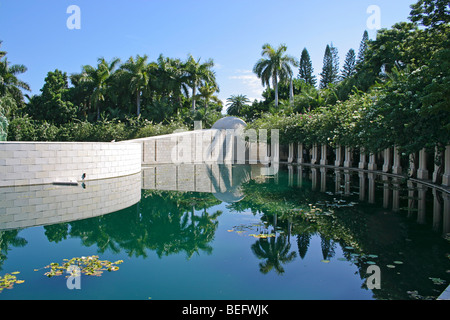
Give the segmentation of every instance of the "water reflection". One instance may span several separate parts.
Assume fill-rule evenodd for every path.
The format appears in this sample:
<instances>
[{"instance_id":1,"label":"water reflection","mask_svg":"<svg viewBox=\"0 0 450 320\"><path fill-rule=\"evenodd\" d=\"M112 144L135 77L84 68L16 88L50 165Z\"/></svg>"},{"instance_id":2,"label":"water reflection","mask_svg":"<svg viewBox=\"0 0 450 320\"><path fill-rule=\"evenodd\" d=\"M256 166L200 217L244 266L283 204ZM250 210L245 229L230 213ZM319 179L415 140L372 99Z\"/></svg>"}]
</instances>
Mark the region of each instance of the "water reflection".
<instances>
[{"instance_id":1,"label":"water reflection","mask_svg":"<svg viewBox=\"0 0 450 320\"><path fill-rule=\"evenodd\" d=\"M325 262L337 259L337 252L341 252L347 261L356 266L363 285L369 262L374 262L381 267L383 275L383 289L373 292L379 299L408 299L407 291L419 288L424 295L436 295L432 282L426 280L430 277L441 277L449 281L448 242L442 238L450 231L449 193L410 180L404 181L396 176L378 175L361 171L339 170L301 166L288 166L281 168L276 175L267 177L265 167L256 165L193 165L170 165L150 167L143 170L142 175L87 183L86 189L49 186L0 189L0 266L6 260L10 249L27 245L27 241L19 236L21 228L43 225L48 242L57 243L70 238L80 239L83 246L97 248L98 252L124 252L130 257L146 257L153 251L159 258L180 253L189 259L195 254L213 254L215 237L223 214L216 206L226 203L227 214L250 212L259 217L264 226L249 226L246 236L251 233L271 235L247 243L258 263L255 267L260 273L282 275L296 261L306 261L311 255L312 241L320 241L321 256ZM401 261L403 265L391 268L393 261Z\"/></svg>"}]
</instances>

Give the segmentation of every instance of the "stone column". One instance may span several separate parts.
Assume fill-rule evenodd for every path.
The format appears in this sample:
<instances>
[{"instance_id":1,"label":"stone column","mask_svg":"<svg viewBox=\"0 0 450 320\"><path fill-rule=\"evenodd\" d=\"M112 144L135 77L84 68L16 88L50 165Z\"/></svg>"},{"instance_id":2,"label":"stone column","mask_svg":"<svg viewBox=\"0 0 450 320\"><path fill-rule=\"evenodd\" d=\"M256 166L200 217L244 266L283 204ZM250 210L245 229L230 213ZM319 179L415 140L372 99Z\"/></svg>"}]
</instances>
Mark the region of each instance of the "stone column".
<instances>
[{"instance_id":1,"label":"stone column","mask_svg":"<svg viewBox=\"0 0 450 320\"><path fill-rule=\"evenodd\" d=\"M424 148L419 153L419 167L417 171L417 177L418 179L427 180L428 178L427 161L427 155Z\"/></svg>"},{"instance_id":2,"label":"stone column","mask_svg":"<svg viewBox=\"0 0 450 320\"><path fill-rule=\"evenodd\" d=\"M450 146L446 146L445 153L444 157L445 169L442 180L442 184L445 186L450 186Z\"/></svg>"},{"instance_id":3,"label":"stone column","mask_svg":"<svg viewBox=\"0 0 450 320\"><path fill-rule=\"evenodd\" d=\"M383 172L388 173L391 166L391 152L390 148L388 148L384 150L384 157Z\"/></svg>"},{"instance_id":4,"label":"stone column","mask_svg":"<svg viewBox=\"0 0 450 320\"><path fill-rule=\"evenodd\" d=\"M437 165L436 164L434 160L434 167L432 177L432 182L435 183L436 183L438 178L438 174L439 166ZM438 148L436 145L435 150L434 158L436 161L436 157L438 156Z\"/></svg>"},{"instance_id":5,"label":"stone column","mask_svg":"<svg viewBox=\"0 0 450 320\"><path fill-rule=\"evenodd\" d=\"M342 161L341 146L339 145L337 145L335 150L336 156L335 161L335 165L336 167L340 167L342 165Z\"/></svg>"},{"instance_id":6,"label":"stone column","mask_svg":"<svg viewBox=\"0 0 450 320\"><path fill-rule=\"evenodd\" d=\"M370 154L369 157L368 169L371 170L377 170L376 160L375 158L375 154Z\"/></svg>"},{"instance_id":7,"label":"stone column","mask_svg":"<svg viewBox=\"0 0 450 320\"><path fill-rule=\"evenodd\" d=\"M303 147L303 143L298 143L297 146L297 163L300 164L304 163L305 159L304 160L303 153L304 149Z\"/></svg>"},{"instance_id":8,"label":"stone column","mask_svg":"<svg viewBox=\"0 0 450 320\"><path fill-rule=\"evenodd\" d=\"M324 143L321 147L321 155L320 164L322 165L326 165L327 163L327 145L325 144Z\"/></svg>"},{"instance_id":9,"label":"stone column","mask_svg":"<svg viewBox=\"0 0 450 320\"><path fill-rule=\"evenodd\" d=\"M410 154L409 157L409 166L408 175L411 177L415 177L417 172L417 169L415 165L415 154Z\"/></svg>"},{"instance_id":10,"label":"stone column","mask_svg":"<svg viewBox=\"0 0 450 320\"><path fill-rule=\"evenodd\" d=\"M318 160L318 149L317 144L313 144L311 154L311 164L316 164Z\"/></svg>"},{"instance_id":11,"label":"stone column","mask_svg":"<svg viewBox=\"0 0 450 320\"><path fill-rule=\"evenodd\" d=\"M393 160L392 173L397 174L401 174L402 172L402 170L400 160L400 154L397 147L394 147L394 156Z\"/></svg>"},{"instance_id":12,"label":"stone column","mask_svg":"<svg viewBox=\"0 0 450 320\"><path fill-rule=\"evenodd\" d=\"M364 152L364 148L361 148L360 151L360 161L358 167L358 168L363 169L365 169L367 164L366 159L366 154Z\"/></svg>"},{"instance_id":13,"label":"stone column","mask_svg":"<svg viewBox=\"0 0 450 320\"><path fill-rule=\"evenodd\" d=\"M288 163L292 163L294 158L294 144L292 143L290 143L289 146L288 162Z\"/></svg>"},{"instance_id":14,"label":"stone column","mask_svg":"<svg viewBox=\"0 0 450 320\"><path fill-rule=\"evenodd\" d=\"M351 160L352 156L352 153L350 148L349 147L345 147L345 154L344 167L348 168L351 167L352 159Z\"/></svg>"}]
</instances>

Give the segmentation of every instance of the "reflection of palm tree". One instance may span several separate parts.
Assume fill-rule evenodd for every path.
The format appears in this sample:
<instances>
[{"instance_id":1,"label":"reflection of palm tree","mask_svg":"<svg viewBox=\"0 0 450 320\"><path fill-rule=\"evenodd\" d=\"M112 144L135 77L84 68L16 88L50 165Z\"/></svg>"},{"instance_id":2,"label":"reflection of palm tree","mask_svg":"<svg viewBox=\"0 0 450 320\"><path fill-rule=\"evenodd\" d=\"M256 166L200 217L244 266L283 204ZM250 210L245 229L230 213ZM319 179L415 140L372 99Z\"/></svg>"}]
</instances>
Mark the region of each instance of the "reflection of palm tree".
<instances>
[{"instance_id":1,"label":"reflection of palm tree","mask_svg":"<svg viewBox=\"0 0 450 320\"><path fill-rule=\"evenodd\" d=\"M267 274L270 270L274 269L277 274L283 274L285 271L282 265L287 263L293 261L296 255L295 251L289 252L291 245L287 242L287 238L284 236L280 236L276 238L272 237L268 239L260 239L254 243L251 247L252 251L258 259L265 259L265 261L259 264L260 270L263 274Z\"/></svg>"},{"instance_id":2,"label":"reflection of palm tree","mask_svg":"<svg viewBox=\"0 0 450 320\"><path fill-rule=\"evenodd\" d=\"M309 233L302 233L297 236L297 241L299 255L303 260L306 255L307 251L309 247L311 236L311 234Z\"/></svg>"},{"instance_id":3,"label":"reflection of palm tree","mask_svg":"<svg viewBox=\"0 0 450 320\"><path fill-rule=\"evenodd\" d=\"M321 236L321 246L323 257L325 260L334 256L335 254L335 249L336 245L333 240L330 239L322 235Z\"/></svg>"},{"instance_id":4,"label":"reflection of palm tree","mask_svg":"<svg viewBox=\"0 0 450 320\"><path fill-rule=\"evenodd\" d=\"M11 246L16 247L23 247L28 243L26 239L17 236L20 230L11 230L9 231L0 231L0 270L3 263L6 261L8 252Z\"/></svg>"}]
</instances>

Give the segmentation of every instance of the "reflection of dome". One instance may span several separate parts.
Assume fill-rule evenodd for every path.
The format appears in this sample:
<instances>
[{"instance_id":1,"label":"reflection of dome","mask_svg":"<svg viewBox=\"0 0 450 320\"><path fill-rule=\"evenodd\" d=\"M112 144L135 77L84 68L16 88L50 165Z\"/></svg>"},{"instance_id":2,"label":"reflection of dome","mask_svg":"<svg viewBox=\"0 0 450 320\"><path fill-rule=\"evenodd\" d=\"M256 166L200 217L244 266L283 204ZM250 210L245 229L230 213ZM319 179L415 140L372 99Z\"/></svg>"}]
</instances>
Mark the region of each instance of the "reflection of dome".
<instances>
[{"instance_id":1,"label":"reflection of dome","mask_svg":"<svg viewBox=\"0 0 450 320\"><path fill-rule=\"evenodd\" d=\"M219 200L226 203L232 203L241 201L245 196L243 192L241 187L243 183L247 182L250 178L250 167L247 165L232 165L221 164L217 165L213 165L210 169L210 173L211 181L216 192L212 194Z\"/></svg>"},{"instance_id":2,"label":"reflection of dome","mask_svg":"<svg viewBox=\"0 0 450 320\"><path fill-rule=\"evenodd\" d=\"M234 130L246 128L247 124L241 119L236 117L233 117L229 116L231 117L226 117L222 118L215 122L211 129L215 129L222 130L229 129L236 129Z\"/></svg>"}]
</instances>

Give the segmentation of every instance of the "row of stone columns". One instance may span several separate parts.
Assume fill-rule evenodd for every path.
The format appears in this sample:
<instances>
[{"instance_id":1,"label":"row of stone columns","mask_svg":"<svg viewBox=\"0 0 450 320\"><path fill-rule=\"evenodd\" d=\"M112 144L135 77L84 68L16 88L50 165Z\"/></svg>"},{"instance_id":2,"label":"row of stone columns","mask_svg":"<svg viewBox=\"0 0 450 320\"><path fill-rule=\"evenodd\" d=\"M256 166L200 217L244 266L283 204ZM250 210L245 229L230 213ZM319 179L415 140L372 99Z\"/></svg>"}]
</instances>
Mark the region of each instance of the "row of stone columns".
<instances>
[{"instance_id":1,"label":"row of stone columns","mask_svg":"<svg viewBox=\"0 0 450 320\"><path fill-rule=\"evenodd\" d=\"M358 169L366 169L374 171L381 170L385 173L402 174L401 157L397 147L385 149L382 153L383 157L383 163L382 168L377 168L376 158L375 154L366 154L362 148L360 151L360 157L358 165ZM434 170L432 175L429 174L427 167L427 155L424 148L419 152L418 167L416 168L414 162L414 155L410 155L409 175L422 180L427 180L432 179L433 183L437 181L439 167L435 165ZM353 161L352 157L353 155L352 148L337 146L334 151L335 157L334 166L338 167L351 168ZM310 164L315 165L334 165L328 162L327 156L329 146L314 144L310 151ZM297 158L294 157L295 143L290 143L287 159L288 163L293 163L295 158L298 164L308 163L305 157L306 151L305 146L301 143L297 143ZM444 170L442 178L442 185L446 186L450 186L450 146L446 146L442 161L444 161ZM320 151L320 159L319 156L319 149Z\"/></svg>"}]
</instances>

